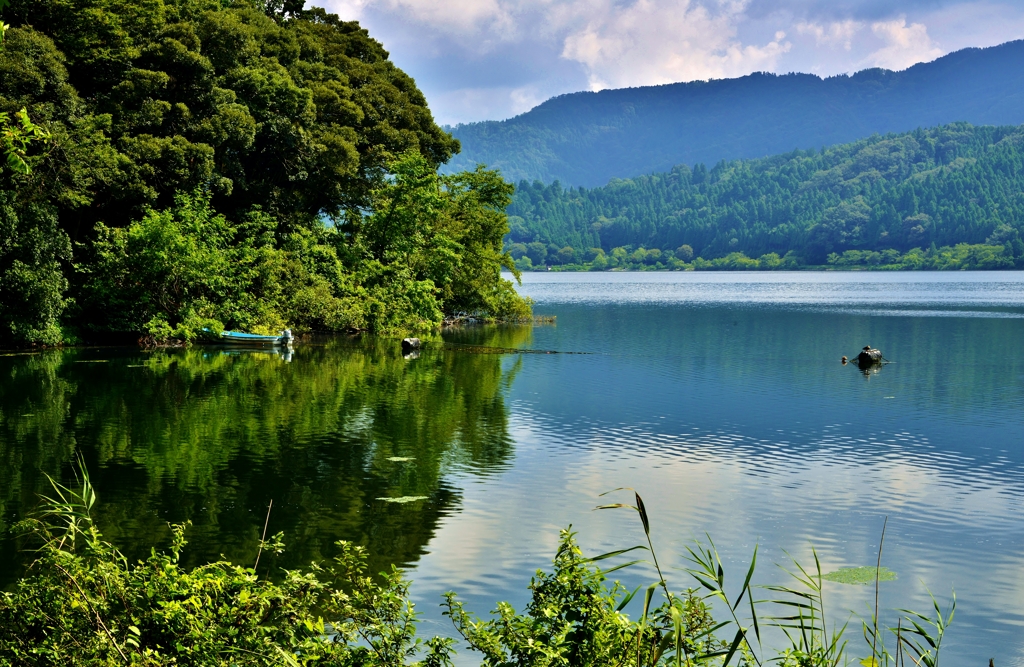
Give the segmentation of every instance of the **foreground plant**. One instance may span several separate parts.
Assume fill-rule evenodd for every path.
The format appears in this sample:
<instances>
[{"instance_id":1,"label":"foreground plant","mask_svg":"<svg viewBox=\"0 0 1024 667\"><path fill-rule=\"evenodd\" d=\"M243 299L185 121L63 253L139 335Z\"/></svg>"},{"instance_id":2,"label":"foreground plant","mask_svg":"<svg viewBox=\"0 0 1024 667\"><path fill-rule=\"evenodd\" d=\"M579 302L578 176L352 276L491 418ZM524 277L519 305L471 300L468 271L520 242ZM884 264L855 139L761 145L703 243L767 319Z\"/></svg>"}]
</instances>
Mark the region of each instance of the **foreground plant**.
<instances>
[{"instance_id":1,"label":"foreground plant","mask_svg":"<svg viewBox=\"0 0 1024 667\"><path fill-rule=\"evenodd\" d=\"M415 610L409 596L410 583L396 567L376 578L367 574L364 548L339 541L340 553L328 567L313 565L305 572L285 571L280 584L256 575L256 569L219 561L187 571L179 565L187 526L172 525L172 543L168 553L153 551L148 559L132 564L100 534L90 515L97 497L82 463L79 484L73 489L51 481L55 494L44 498L39 514L21 525L41 543L29 573L11 593L0 594L0 665L294 665L385 667L451 665L452 638L417 639ZM602 508L630 508L640 514L647 544L586 558L570 530L563 531L551 572L538 572L530 584L532 600L522 614L503 601L486 621L467 612L454 593L446 594L444 607L456 630L487 667L693 667L697 665L759 667L771 661L787 667L835 667L852 662L842 626L830 625L826 616L820 562L807 569L794 561L794 586L765 586L777 596L771 600L753 599L757 548L737 593L726 594L726 571L711 539L689 548L689 574L699 586L673 593L655 555L647 512L638 493L634 505L619 503ZM942 638L953 617L953 607L944 615L936 601L934 617L903 610L895 633L895 651L886 650L876 611L863 630L872 655L860 662L867 667L911 664L937 667ZM642 561L633 560L602 569L602 563L641 549L649 552L659 579L646 587L636 619L625 612L642 588L629 591L608 575ZM769 657L760 632L765 624L782 629L791 645ZM281 534L260 541L260 553L283 550ZM767 604L786 611L762 615L758 606Z\"/></svg>"},{"instance_id":2,"label":"foreground plant","mask_svg":"<svg viewBox=\"0 0 1024 667\"><path fill-rule=\"evenodd\" d=\"M606 575L616 568L603 571L592 564L597 560L584 557L575 540L575 533L563 529L552 573L539 572L529 585L534 595L524 614L519 614L506 602L500 603L489 620L481 620L466 611L453 592L446 594L446 612L470 647L483 655L483 664L492 667L509 665L611 667L626 664L645 665L691 663L687 656L717 655L723 646L712 635L717 628L706 603L691 590L670 598L656 609L651 609L653 587L648 589L640 619L632 620L623 611L638 591L629 592L617 582L608 582Z\"/></svg>"},{"instance_id":3,"label":"foreground plant","mask_svg":"<svg viewBox=\"0 0 1024 667\"><path fill-rule=\"evenodd\" d=\"M26 525L43 541L28 576L20 581L15 591L0 596L0 663L7 665L283 665L336 665L393 666L411 664L433 667L449 664L450 639L433 639L423 642L416 638L415 611L407 593L409 584L396 569L377 581L365 575L365 551L360 547L340 542L341 552L329 568L315 567L305 573L286 571L280 584L257 576L254 569L219 561L187 571L178 562L186 543L184 525L172 526L172 543L168 553L153 551L148 559L133 564L104 539L90 516L97 497L85 472L75 490L53 482L54 496L45 500L40 514ZM324 581L345 581L344 589Z\"/></svg>"},{"instance_id":4,"label":"foreground plant","mask_svg":"<svg viewBox=\"0 0 1024 667\"><path fill-rule=\"evenodd\" d=\"M710 600L718 603L727 613L727 620L716 623L710 620L699 637L706 640L707 652L688 651L691 629L680 621L680 613L671 611L678 598L671 593L657 560L650 532L650 521L641 496L631 488L615 491L633 491L636 504L618 503L603 505L597 509L625 509L637 511L648 543L597 557L601 559L636 550L649 550L659 579L649 587L644 609L645 617L652 592L657 586L663 590L676 644L680 647L666 664L761 665L772 660L785 667L837 667L854 661L844 637L847 624L830 624L826 616L823 583L828 575L823 574L817 553L813 552L814 568L805 567L793 558L793 570L786 570L796 585L770 585L760 587L776 595L772 599L758 600L753 599L752 581L757 561L757 546L738 593L733 600L726 593L726 570L711 538L687 549L691 567L686 570L706 592L703 598L698 598L694 589L687 591L687 599L711 612ZM953 619L956 603L955 594L945 615L933 596L934 617L905 609L897 610L902 614L895 627L880 627L878 605L878 586L883 577L891 578L892 573L881 566L881 547L884 542L884 526L875 573L875 608L870 620L863 623L863 633L870 654L858 662L866 667L897 666L904 664L908 656L914 665L937 667L943 637ZM762 624L780 629L790 644L771 658L764 658L767 647L762 643L761 628ZM896 647L892 653L885 649L885 634L895 635ZM724 629L732 635L725 640L714 640L714 633ZM656 665L663 656L656 656L654 661L644 662L637 658L636 665ZM774 613L764 614L757 608L768 604ZM628 567L641 561L632 561L618 567Z\"/></svg>"}]
</instances>

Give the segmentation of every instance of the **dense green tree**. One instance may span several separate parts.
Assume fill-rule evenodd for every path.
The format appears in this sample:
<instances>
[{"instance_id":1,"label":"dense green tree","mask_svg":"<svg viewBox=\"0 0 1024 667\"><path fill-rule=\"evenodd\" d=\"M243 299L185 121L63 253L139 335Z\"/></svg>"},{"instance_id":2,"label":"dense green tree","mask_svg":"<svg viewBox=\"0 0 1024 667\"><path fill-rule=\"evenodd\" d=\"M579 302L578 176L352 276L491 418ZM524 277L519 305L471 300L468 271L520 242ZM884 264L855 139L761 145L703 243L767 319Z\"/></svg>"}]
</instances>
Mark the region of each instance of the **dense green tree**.
<instances>
[{"instance_id":1,"label":"dense green tree","mask_svg":"<svg viewBox=\"0 0 1024 667\"><path fill-rule=\"evenodd\" d=\"M495 172L482 169L443 177L421 155L409 154L392 166L393 177L372 193L370 216L350 216L341 228L348 241L349 252L361 252L360 282L367 286L373 314L388 310L396 320L375 322L373 329L400 328L410 322L439 323L442 304L446 312L487 312L503 319L521 319L529 315L529 307L514 291L510 282L500 277L501 266L516 272L512 257L502 250L502 237L508 229L504 212L514 189Z\"/></svg>"},{"instance_id":2,"label":"dense green tree","mask_svg":"<svg viewBox=\"0 0 1024 667\"><path fill-rule=\"evenodd\" d=\"M0 339L31 341L48 344L61 343L60 316L66 304L67 283L61 264L70 259L71 249L67 236L58 228L56 215L51 208L41 205L18 206L9 192L0 192L0 328Z\"/></svg>"},{"instance_id":3,"label":"dense green tree","mask_svg":"<svg viewBox=\"0 0 1024 667\"><path fill-rule=\"evenodd\" d=\"M6 69L20 69L22 86L4 85L4 105L20 102L33 114L73 134L77 117L103 122L104 143L112 148L105 162L115 170L78 189L91 201L80 230L88 232L95 221L122 225L148 205L169 205L177 192L208 183L215 192L215 208L230 218L259 204L287 226L305 224L323 214L336 215L352 204L364 205L370 189L392 155L416 149L436 167L458 150L457 142L435 125L415 82L387 59L388 53L359 26L317 9L267 14L261 3L241 1L226 4L207 0L149 0L132 4L118 1L14 0L4 16L11 24Z\"/></svg>"},{"instance_id":4,"label":"dense green tree","mask_svg":"<svg viewBox=\"0 0 1024 667\"><path fill-rule=\"evenodd\" d=\"M460 310L524 315L529 309L500 279L500 266L513 264L501 251L509 189L494 173L479 170L438 180L435 169L458 151L459 143L434 123L425 99L411 78L388 61L388 53L358 25L298 1L215 0L11 0L2 17L11 24L0 59L0 112L12 119L22 108L48 139L43 149L13 146L25 169L4 169L0 181L6 204L5 226L17 225L24 252L33 253L32 239L46 237L51 249L35 253L42 268L24 270L18 300L42 304L37 313L3 302L5 323L16 311L24 321L8 326L3 338L23 342L57 342L64 303L76 304L63 315L89 331L109 330L190 334L193 324L213 318L226 326L399 329L438 323L443 314ZM411 212L430 187L444 202L443 211L373 231L382 217L374 208L395 199L393 184L405 184L397 196ZM0 247L0 272L5 271L21 250ZM419 175L411 187L405 171L415 162ZM418 242L420 265L404 262ZM52 296L43 302L28 294L45 293Z\"/></svg>"},{"instance_id":5,"label":"dense green tree","mask_svg":"<svg viewBox=\"0 0 1024 667\"><path fill-rule=\"evenodd\" d=\"M0 192L0 326L0 339L55 343L63 340L58 321L66 303L64 296L68 284L61 270L61 262L70 260L70 245L67 237L57 226L57 220L51 207L38 205L19 206L12 192ZM27 176L32 171L27 159L30 148L49 138L46 132L32 122L26 110L22 109L12 115L6 111L0 111L0 147L3 153L3 163L0 172ZM4 58L3 47L9 27L0 20L0 58ZM0 0L0 9L6 8L7 0Z\"/></svg>"}]
</instances>

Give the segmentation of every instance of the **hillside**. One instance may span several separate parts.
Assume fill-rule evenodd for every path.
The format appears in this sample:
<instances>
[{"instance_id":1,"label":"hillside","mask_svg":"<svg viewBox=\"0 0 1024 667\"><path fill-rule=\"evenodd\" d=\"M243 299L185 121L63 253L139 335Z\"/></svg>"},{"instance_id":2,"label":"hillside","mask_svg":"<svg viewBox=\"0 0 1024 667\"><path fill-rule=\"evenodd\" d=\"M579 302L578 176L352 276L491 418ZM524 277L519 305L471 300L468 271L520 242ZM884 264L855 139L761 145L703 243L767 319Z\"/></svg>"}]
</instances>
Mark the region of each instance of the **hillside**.
<instances>
[{"instance_id":1,"label":"hillside","mask_svg":"<svg viewBox=\"0 0 1024 667\"><path fill-rule=\"evenodd\" d=\"M855 140L876 133L900 132L959 121L982 125L1016 125L1024 122L1024 40L989 48L962 50L900 72L877 69L823 79L809 74L752 74L743 78L569 94L556 97L513 119L460 125L451 129L463 149L444 169L456 171L483 163L500 170L508 180L561 181L564 185L600 186L613 177L623 178L671 169L676 163L715 165L719 160L763 157L798 149L817 148Z\"/></svg>"},{"instance_id":2,"label":"hillside","mask_svg":"<svg viewBox=\"0 0 1024 667\"><path fill-rule=\"evenodd\" d=\"M520 183L509 209L511 233L506 242L514 257L530 256L534 264L577 263L592 260L595 255L633 252L640 247L661 252L646 263L655 264L658 256L708 260L742 252L753 258L772 252L802 264L824 264L833 253L896 253L961 244L988 244L1001 259L993 264L967 263L967 267L1007 268L1024 258L1024 127L979 127L959 123L901 134L873 137L823 150L796 151L768 158L718 163L714 168L677 166L669 172L612 181L602 188L563 188L558 184ZM866 254L868 265L882 258Z\"/></svg>"}]
</instances>

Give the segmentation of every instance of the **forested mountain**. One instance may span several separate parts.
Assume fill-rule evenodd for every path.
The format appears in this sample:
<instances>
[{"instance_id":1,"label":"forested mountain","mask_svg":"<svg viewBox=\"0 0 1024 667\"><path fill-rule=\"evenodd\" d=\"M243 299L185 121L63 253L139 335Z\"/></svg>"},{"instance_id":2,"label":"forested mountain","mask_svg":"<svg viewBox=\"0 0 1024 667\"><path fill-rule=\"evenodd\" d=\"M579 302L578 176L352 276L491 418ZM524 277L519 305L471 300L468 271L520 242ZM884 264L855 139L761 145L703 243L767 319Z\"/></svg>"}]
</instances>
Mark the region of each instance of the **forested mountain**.
<instances>
[{"instance_id":1,"label":"forested mountain","mask_svg":"<svg viewBox=\"0 0 1024 667\"><path fill-rule=\"evenodd\" d=\"M1013 125L1024 123L1024 40L984 49L965 49L900 72L876 69L822 79L811 74L752 74L743 78L569 94L550 99L527 113L505 121L492 121L456 126L451 132L462 142L462 152L445 167L454 171L483 163L500 170L509 181L534 180L592 187L606 184L608 180L667 170L678 163L712 165L723 159L757 158L798 149L817 148L855 140L877 133L901 132L960 121L981 125Z\"/></svg>"},{"instance_id":2,"label":"forested mountain","mask_svg":"<svg viewBox=\"0 0 1024 667\"><path fill-rule=\"evenodd\" d=\"M511 230L507 243L514 256L550 265L594 260L596 255L633 252L640 248L659 251L648 263L674 257L686 262L697 256L707 260L741 252L752 258L771 253L789 257L791 264L824 264L831 255L867 252L869 264L913 250L960 244L987 244L994 263L968 262L965 267L1009 267L1024 256L1024 127L980 127L958 123L925 130L869 138L823 150L796 151L767 158L717 163L713 168L677 166L669 172L613 181L603 187L588 189L520 182L509 210Z\"/></svg>"}]
</instances>

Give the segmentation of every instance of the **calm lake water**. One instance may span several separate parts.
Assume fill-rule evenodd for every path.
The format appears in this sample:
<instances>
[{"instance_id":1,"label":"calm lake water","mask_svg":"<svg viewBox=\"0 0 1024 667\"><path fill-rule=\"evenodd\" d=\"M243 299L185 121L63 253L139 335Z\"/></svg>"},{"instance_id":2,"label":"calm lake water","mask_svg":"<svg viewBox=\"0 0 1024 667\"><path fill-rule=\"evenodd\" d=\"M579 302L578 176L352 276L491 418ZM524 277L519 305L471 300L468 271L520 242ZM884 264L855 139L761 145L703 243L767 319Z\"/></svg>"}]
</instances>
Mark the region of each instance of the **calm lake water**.
<instances>
[{"instance_id":1,"label":"calm lake water","mask_svg":"<svg viewBox=\"0 0 1024 667\"><path fill-rule=\"evenodd\" d=\"M525 273L521 291L537 300L536 313L558 316L556 325L464 329L435 337L418 358L403 359L396 341L340 337L297 346L292 356L211 348L148 352L111 347L0 357L0 586L18 576L22 546L5 529L34 507L47 473L70 479L76 450L83 454L99 491L98 523L130 556L168 542L166 522L192 520L188 558L194 563L224 555L249 564L253 558L271 498L270 533L284 531L288 552L267 565L293 567L330 556L336 539L352 539L368 546L376 568L393 563L409 568L426 632L451 633L436 604L446 589L482 615L504 598L522 609L531 573L553 557L559 529L571 525L590 554L639 544L644 534L634 514L591 511L615 487L635 487L645 497L659 558L668 567L685 567L685 546L710 533L738 585L755 544L760 544L759 583L784 583L787 552L806 564L815 548L825 570L874 564L884 517L888 517L883 562L899 579L881 584L881 607L928 610L930 589L943 604L956 589L958 612L943 647L947 664L1024 665L1024 273ZM871 588L826 583L826 602L841 623L846 609L867 617ZM870 343L893 362L867 375L840 360ZM856 615L847 636L857 659L865 654ZM618 573L631 585L651 581L642 566ZM691 585L683 572L672 570L670 584ZM509 348L586 354L506 353Z\"/></svg>"}]
</instances>

